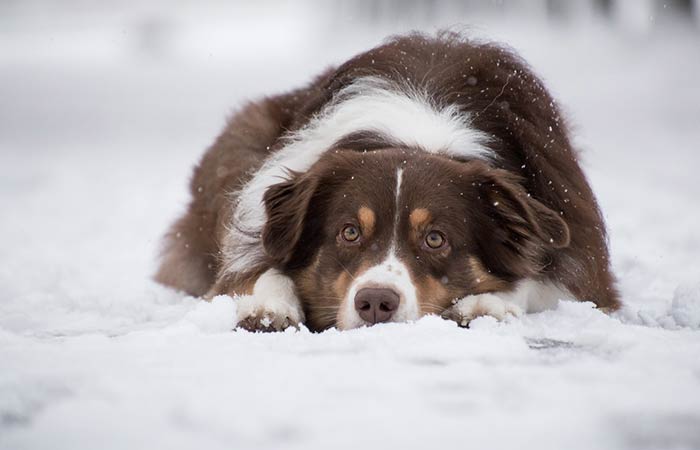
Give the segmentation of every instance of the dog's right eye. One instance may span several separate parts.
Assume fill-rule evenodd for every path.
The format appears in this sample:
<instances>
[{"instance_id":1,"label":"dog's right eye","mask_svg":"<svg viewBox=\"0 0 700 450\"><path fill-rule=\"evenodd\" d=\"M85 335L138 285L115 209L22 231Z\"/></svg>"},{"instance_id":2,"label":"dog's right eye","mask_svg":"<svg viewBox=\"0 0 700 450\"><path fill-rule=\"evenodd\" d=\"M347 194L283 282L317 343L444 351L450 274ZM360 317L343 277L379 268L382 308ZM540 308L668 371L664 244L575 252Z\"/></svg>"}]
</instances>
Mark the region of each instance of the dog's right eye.
<instances>
[{"instance_id":1,"label":"dog's right eye","mask_svg":"<svg viewBox=\"0 0 700 450\"><path fill-rule=\"evenodd\" d=\"M348 242L354 242L358 240L360 236L360 231L356 226L352 225L347 225L341 230L341 235L344 240Z\"/></svg>"},{"instance_id":2,"label":"dog's right eye","mask_svg":"<svg viewBox=\"0 0 700 450\"><path fill-rule=\"evenodd\" d=\"M426 235L425 241L426 245L431 249L435 250L440 248L444 246L446 241L442 233L436 231L432 231Z\"/></svg>"}]
</instances>

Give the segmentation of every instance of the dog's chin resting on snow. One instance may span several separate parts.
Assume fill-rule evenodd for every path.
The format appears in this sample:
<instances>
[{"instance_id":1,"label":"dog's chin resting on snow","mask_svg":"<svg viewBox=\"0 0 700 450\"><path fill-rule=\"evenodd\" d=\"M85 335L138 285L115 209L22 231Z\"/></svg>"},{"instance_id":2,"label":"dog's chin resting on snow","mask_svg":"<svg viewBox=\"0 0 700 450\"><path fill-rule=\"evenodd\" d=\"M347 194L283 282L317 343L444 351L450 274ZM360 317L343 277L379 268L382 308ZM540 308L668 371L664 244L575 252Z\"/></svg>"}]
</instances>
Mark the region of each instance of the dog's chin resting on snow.
<instances>
[{"instance_id":1,"label":"dog's chin resting on snow","mask_svg":"<svg viewBox=\"0 0 700 450\"><path fill-rule=\"evenodd\" d=\"M609 264L604 223L594 197L577 160L564 119L542 83L519 57L498 45L471 41L451 32L432 37L416 34L395 38L328 71L303 88L248 104L234 115L193 172L189 209L168 231L156 280L195 296L238 295L237 326L252 330L279 330L304 323L310 330L349 329L382 322L410 321L434 313L465 326L474 318L485 314L499 319L553 307L559 299L590 301L608 312L620 307Z\"/></svg>"}]
</instances>

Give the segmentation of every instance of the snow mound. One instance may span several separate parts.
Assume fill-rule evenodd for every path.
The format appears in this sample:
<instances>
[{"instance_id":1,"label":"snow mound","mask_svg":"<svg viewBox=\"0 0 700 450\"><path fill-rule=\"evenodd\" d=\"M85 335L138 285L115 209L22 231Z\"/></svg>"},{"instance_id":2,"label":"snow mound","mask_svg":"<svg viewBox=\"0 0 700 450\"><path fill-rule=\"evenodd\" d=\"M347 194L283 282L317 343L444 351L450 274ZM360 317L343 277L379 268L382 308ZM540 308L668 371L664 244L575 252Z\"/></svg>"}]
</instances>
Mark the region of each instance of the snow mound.
<instances>
[{"instance_id":1,"label":"snow mound","mask_svg":"<svg viewBox=\"0 0 700 450\"><path fill-rule=\"evenodd\" d=\"M671 315L678 325L694 329L700 329L700 283L694 284L687 284L679 286L675 291L671 307Z\"/></svg>"},{"instance_id":2,"label":"snow mound","mask_svg":"<svg viewBox=\"0 0 700 450\"><path fill-rule=\"evenodd\" d=\"M205 333L217 333L231 331L235 326L236 309L235 305L235 301L232 297L225 295L220 295L215 297L209 302L203 301L199 301L195 307L187 313L173 328L195 329Z\"/></svg>"},{"instance_id":3,"label":"snow mound","mask_svg":"<svg viewBox=\"0 0 700 450\"><path fill-rule=\"evenodd\" d=\"M674 291L671 298L665 301L659 301L646 305L637 305L628 302L624 305L622 310L613 315L626 322L653 327L659 327L673 330L684 328L696 330L700 329L700 283L681 283Z\"/></svg>"}]
</instances>

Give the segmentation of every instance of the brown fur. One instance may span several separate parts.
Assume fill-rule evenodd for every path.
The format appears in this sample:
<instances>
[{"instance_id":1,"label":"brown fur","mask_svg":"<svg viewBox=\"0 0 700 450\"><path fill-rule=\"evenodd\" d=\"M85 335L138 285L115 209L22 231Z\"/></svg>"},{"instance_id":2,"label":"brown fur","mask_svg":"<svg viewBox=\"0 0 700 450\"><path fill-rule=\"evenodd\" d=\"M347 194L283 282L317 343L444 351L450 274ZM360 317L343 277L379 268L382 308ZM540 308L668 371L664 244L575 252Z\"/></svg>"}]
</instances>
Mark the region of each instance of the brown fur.
<instances>
[{"instance_id":1,"label":"brown fur","mask_svg":"<svg viewBox=\"0 0 700 450\"><path fill-rule=\"evenodd\" d=\"M471 255L468 258L468 266L473 277L475 293L483 293L507 290L509 286L507 282L499 278L488 271L478 257Z\"/></svg>"},{"instance_id":2,"label":"brown fur","mask_svg":"<svg viewBox=\"0 0 700 450\"><path fill-rule=\"evenodd\" d=\"M444 33L435 38L416 35L395 38L323 74L303 89L252 103L235 115L195 169L190 186L193 201L167 234L157 281L195 295L250 292L256 278L266 269L273 266L294 279L312 329L319 329L334 325L330 318L351 278L380 259L385 249L380 244L390 230L389 216L395 209L391 193L394 169L408 159L405 199L409 211L426 210L429 216L402 217L401 255L409 262L424 305L446 305L458 295L507 289L525 276L560 284L581 300L589 300L610 311L620 306L610 270L603 218L572 147L567 126L550 94L522 60L503 47L466 40L456 34ZM341 88L366 75L403 83L408 81L427 92L437 105L454 104L473 117L473 125L494 138L489 145L497 156L492 163L462 161L400 149L376 133L362 131L341 139L308 173L290 174L289 179L269 188L264 198L268 221L261 235L267 259L244 274L230 274L222 270L221 243L231 225L232 193L243 185L271 152L283 146L286 133L303 127ZM422 230L436 223L448 230L448 246L436 253L421 250ZM353 246L339 246L336 233L350 219L372 238ZM362 212L362 207L372 210L374 216Z\"/></svg>"},{"instance_id":3,"label":"brown fur","mask_svg":"<svg viewBox=\"0 0 700 450\"><path fill-rule=\"evenodd\" d=\"M421 310L424 314L441 314L444 310L450 306L451 301L457 297L449 292L444 283L430 275L425 275L415 283L417 288L419 301Z\"/></svg>"}]
</instances>

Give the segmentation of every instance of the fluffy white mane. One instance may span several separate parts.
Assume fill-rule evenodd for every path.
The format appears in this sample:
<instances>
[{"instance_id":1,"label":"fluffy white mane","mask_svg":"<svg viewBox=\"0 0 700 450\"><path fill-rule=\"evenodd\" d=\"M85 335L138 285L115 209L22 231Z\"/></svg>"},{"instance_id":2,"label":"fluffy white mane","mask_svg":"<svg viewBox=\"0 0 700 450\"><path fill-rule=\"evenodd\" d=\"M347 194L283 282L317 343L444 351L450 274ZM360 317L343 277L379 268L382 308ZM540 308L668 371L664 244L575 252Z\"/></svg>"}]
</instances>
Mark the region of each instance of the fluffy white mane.
<instances>
[{"instance_id":1,"label":"fluffy white mane","mask_svg":"<svg viewBox=\"0 0 700 450\"><path fill-rule=\"evenodd\" d=\"M485 145L489 139L487 135L471 126L470 117L460 112L455 105L440 106L431 101L427 93L407 86L398 86L386 80L374 77L365 77L344 88L304 127L286 137L287 144L269 157L257 173L237 194L232 224L224 245L225 268L228 273L241 273L250 269L264 255L259 236L267 219L262 198L268 187L285 179L288 170L303 172L307 170L330 148L339 140L351 134L363 131L376 133L401 146L454 156L489 159L493 157L492 151Z\"/></svg>"}]
</instances>

